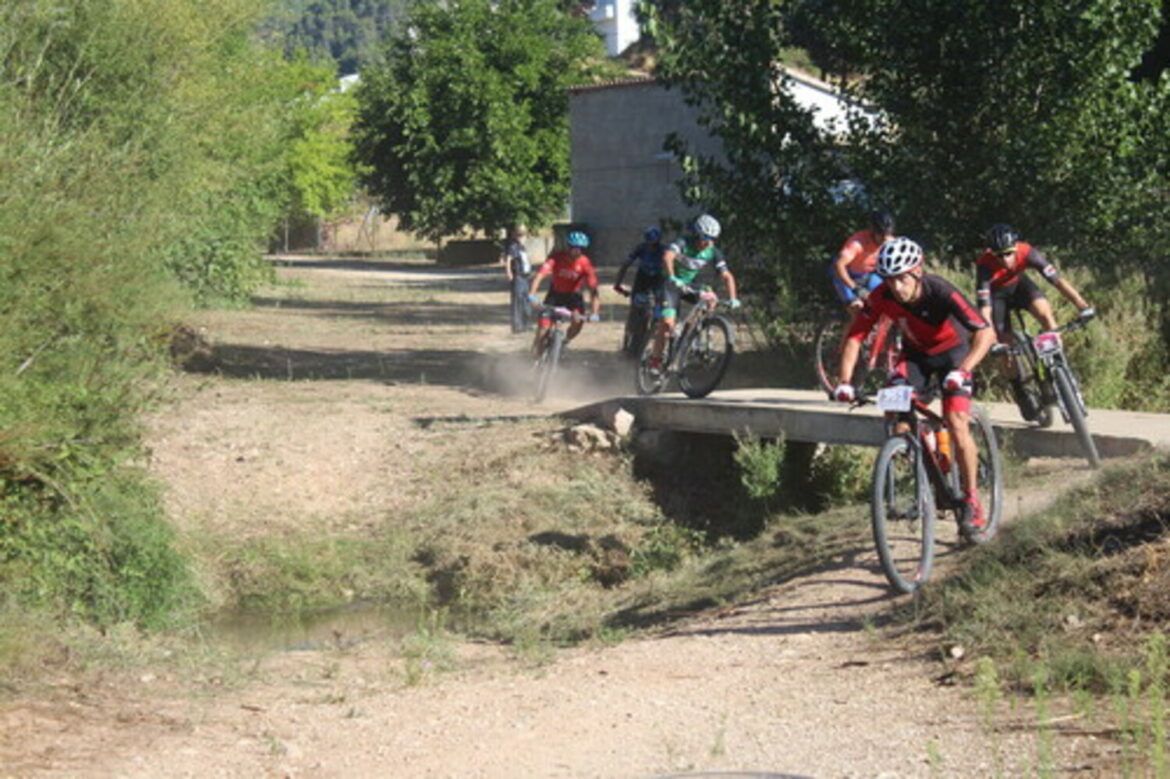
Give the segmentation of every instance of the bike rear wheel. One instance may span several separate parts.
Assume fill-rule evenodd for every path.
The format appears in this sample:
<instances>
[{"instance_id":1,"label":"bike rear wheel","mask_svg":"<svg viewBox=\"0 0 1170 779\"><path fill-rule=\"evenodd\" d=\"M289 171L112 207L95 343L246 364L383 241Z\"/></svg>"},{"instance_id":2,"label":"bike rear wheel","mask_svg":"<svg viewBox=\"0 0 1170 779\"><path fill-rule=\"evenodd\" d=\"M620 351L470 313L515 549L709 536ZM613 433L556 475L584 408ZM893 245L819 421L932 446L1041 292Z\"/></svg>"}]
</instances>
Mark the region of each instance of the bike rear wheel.
<instances>
[{"instance_id":1,"label":"bike rear wheel","mask_svg":"<svg viewBox=\"0 0 1170 779\"><path fill-rule=\"evenodd\" d=\"M682 342L679 371L679 387L689 398L703 398L716 388L728 369L734 352L734 345L731 324L721 316L708 316L700 321L699 326Z\"/></svg>"},{"instance_id":2,"label":"bike rear wheel","mask_svg":"<svg viewBox=\"0 0 1170 779\"><path fill-rule=\"evenodd\" d=\"M892 588L903 593L912 593L928 580L933 562L936 513L933 494L917 447L905 436L894 436L884 443L875 462L871 500L872 531L882 569Z\"/></svg>"},{"instance_id":3,"label":"bike rear wheel","mask_svg":"<svg viewBox=\"0 0 1170 779\"><path fill-rule=\"evenodd\" d=\"M546 398L553 379L558 369L564 342L565 335L560 329L553 329L549 334L548 344L541 356L537 371L537 382L534 397L535 402L540 403Z\"/></svg>"},{"instance_id":4,"label":"bike rear wheel","mask_svg":"<svg viewBox=\"0 0 1170 779\"><path fill-rule=\"evenodd\" d=\"M1064 366L1058 365L1053 368L1053 381L1069 421L1073 428L1089 463L1092 468L1099 468L1101 464L1097 448L1088 428L1085 409L1079 390L1070 372Z\"/></svg>"}]
</instances>

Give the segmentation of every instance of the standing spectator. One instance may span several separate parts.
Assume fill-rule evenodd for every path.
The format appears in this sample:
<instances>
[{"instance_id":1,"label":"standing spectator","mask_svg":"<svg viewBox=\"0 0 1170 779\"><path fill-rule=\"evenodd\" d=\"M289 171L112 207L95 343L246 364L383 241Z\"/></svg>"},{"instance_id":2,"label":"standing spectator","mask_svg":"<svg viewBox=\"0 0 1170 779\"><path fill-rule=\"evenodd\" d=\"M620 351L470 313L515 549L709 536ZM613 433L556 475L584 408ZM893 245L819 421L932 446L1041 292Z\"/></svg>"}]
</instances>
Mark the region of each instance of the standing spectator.
<instances>
[{"instance_id":1,"label":"standing spectator","mask_svg":"<svg viewBox=\"0 0 1170 779\"><path fill-rule=\"evenodd\" d=\"M512 228L506 241L501 259L510 288L510 318L512 333L520 333L530 328L530 307L528 303L529 279L532 269L525 243L527 232L523 226L518 225Z\"/></svg>"}]
</instances>

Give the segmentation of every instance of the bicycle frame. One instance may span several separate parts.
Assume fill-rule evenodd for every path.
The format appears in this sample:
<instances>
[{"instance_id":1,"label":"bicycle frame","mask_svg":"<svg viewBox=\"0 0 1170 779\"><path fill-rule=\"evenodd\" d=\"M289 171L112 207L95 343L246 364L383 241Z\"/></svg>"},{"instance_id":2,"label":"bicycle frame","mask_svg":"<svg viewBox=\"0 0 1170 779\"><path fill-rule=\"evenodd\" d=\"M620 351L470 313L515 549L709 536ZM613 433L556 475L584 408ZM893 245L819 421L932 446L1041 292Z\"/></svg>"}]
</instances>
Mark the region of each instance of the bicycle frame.
<instances>
[{"instance_id":1,"label":"bicycle frame","mask_svg":"<svg viewBox=\"0 0 1170 779\"><path fill-rule=\"evenodd\" d=\"M949 468L945 467L936 445L931 442L929 434L933 433L937 442L938 431L947 426L944 418L919 399L916 393L911 402L911 411L897 414L894 418L886 420L887 438L899 435L907 438L916 454L921 459L935 494L938 508L946 510L962 508L965 496L956 476L959 468L957 460L952 456ZM902 424L910 424L910 430L900 432L896 429Z\"/></svg>"},{"instance_id":2,"label":"bicycle frame","mask_svg":"<svg viewBox=\"0 0 1170 779\"><path fill-rule=\"evenodd\" d=\"M1009 354L1016 364L1016 374L1021 382L1035 381L1040 389L1042 399L1047 403L1056 402L1065 421L1069 422L1071 412L1060 393L1053 387L1054 371L1058 368L1063 368L1076 384L1060 339L1057 334L1074 331L1087 325L1085 320L1075 319L1060 326L1054 331L1041 333L1034 336L1027 330L1024 312L1017 309L1011 331L1013 343L992 351ZM1076 399L1081 414L1087 414L1087 410L1076 386Z\"/></svg>"},{"instance_id":3,"label":"bicycle frame","mask_svg":"<svg viewBox=\"0 0 1170 779\"><path fill-rule=\"evenodd\" d=\"M546 346L554 330L563 330L564 325L584 318L581 314L567 308L559 306L551 307L546 306L541 308L538 319L546 319L550 321L550 328L542 340L541 347L542 351Z\"/></svg>"},{"instance_id":4,"label":"bicycle frame","mask_svg":"<svg viewBox=\"0 0 1170 779\"><path fill-rule=\"evenodd\" d=\"M712 314L721 302L715 293L709 289L699 290L699 300L692 306L682 321L676 324L675 330L670 336L666 346L667 354L663 361L663 372L672 374L678 371L678 363L681 350L677 348L680 344L684 343L688 335L693 332L704 318ZM655 322L661 321L655 318Z\"/></svg>"}]
</instances>

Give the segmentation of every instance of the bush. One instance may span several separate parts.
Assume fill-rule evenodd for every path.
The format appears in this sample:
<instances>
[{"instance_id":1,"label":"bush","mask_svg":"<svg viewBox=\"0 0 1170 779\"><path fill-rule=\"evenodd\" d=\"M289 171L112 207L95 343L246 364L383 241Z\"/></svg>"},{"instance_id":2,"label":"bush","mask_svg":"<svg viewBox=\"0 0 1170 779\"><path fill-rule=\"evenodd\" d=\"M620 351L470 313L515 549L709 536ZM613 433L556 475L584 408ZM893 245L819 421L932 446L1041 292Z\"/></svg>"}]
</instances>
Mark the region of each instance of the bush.
<instances>
[{"instance_id":1,"label":"bush","mask_svg":"<svg viewBox=\"0 0 1170 779\"><path fill-rule=\"evenodd\" d=\"M166 355L165 333L193 299L244 298L265 271L259 250L282 203L284 105L300 94L281 60L259 49L250 32L263 7L255 0L214 0L198 5L179 0L127 3L110 0L78 0L68 3L0 3L0 334L0 581L0 587L24 609L39 608L104 624L129 620L153 628L181 618L197 600L182 555L175 549L153 487L128 465L141 456L136 417L145 408Z\"/></svg>"}]
</instances>

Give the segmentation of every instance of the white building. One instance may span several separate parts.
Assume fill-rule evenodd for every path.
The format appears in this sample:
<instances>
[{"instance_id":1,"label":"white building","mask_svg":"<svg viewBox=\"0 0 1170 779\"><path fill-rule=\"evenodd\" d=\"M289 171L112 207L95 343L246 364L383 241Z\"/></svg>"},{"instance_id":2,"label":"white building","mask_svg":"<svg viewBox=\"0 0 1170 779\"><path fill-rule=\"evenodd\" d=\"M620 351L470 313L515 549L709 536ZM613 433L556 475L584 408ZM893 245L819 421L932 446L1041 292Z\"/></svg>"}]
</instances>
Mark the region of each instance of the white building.
<instances>
[{"instance_id":1,"label":"white building","mask_svg":"<svg viewBox=\"0 0 1170 779\"><path fill-rule=\"evenodd\" d=\"M599 32L604 35L607 54L610 57L615 57L640 38L640 32L634 12L634 0L596 0L590 14L590 18Z\"/></svg>"}]
</instances>

